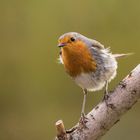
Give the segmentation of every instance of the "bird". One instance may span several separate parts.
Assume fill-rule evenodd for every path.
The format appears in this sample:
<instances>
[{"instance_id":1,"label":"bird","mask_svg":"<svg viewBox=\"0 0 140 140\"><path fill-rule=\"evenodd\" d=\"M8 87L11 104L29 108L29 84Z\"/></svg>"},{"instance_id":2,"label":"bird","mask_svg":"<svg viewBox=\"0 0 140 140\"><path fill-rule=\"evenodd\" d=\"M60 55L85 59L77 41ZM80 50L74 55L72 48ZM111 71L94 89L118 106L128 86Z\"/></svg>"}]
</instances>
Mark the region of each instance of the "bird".
<instances>
[{"instance_id":1,"label":"bird","mask_svg":"<svg viewBox=\"0 0 140 140\"><path fill-rule=\"evenodd\" d=\"M59 58L60 62L64 65L65 72L66 71L70 77L74 80L76 84L82 88L84 95L82 106L81 115L81 119L79 119L83 121L86 117L85 116L85 108L87 93L90 92L94 92L100 90L104 87L105 87L105 91L104 99L106 99L105 97L107 97L108 93L108 83L113 79L116 77L118 65L117 62L117 58L118 58L129 55L131 54L112 54L110 50L110 48L105 48L104 45L97 41L93 39L91 39L79 33L75 32L69 32L60 36L58 40L58 46L60 49Z\"/></svg>"}]
</instances>

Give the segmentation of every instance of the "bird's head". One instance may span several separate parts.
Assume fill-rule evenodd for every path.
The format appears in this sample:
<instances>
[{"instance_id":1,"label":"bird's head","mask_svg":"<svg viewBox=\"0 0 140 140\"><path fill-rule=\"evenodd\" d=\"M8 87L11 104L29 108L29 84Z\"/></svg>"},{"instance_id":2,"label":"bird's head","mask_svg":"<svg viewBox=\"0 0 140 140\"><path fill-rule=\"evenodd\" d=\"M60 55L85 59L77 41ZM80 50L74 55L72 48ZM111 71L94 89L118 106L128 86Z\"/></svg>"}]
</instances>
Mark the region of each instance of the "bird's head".
<instances>
[{"instance_id":1,"label":"bird's head","mask_svg":"<svg viewBox=\"0 0 140 140\"><path fill-rule=\"evenodd\" d=\"M62 48L65 47L73 47L80 46L78 44L80 43L82 39L81 38L80 34L75 32L68 32L70 33L66 33L61 36L60 37L58 40L58 47Z\"/></svg>"},{"instance_id":2,"label":"bird's head","mask_svg":"<svg viewBox=\"0 0 140 140\"><path fill-rule=\"evenodd\" d=\"M60 37L58 40L58 47L62 48L61 49L61 57L65 66L65 67L70 75L73 76L75 76L83 72L87 72L94 71L96 68L96 64L94 60L94 58L89 48L90 48L91 45L87 44L92 42L86 37L78 33L74 32L65 33L65 34L61 36Z\"/></svg>"}]
</instances>

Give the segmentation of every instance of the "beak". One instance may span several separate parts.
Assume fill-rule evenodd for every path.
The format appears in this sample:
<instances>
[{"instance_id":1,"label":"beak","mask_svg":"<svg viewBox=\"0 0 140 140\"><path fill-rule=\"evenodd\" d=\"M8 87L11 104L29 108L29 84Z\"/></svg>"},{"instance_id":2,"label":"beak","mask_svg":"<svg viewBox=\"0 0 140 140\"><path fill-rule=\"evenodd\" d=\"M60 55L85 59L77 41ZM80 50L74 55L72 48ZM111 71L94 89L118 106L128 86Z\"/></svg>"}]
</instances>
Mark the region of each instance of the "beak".
<instances>
[{"instance_id":1,"label":"beak","mask_svg":"<svg viewBox=\"0 0 140 140\"><path fill-rule=\"evenodd\" d=\"M66 43L60 43L59 42L58 47L61 47L59 48L66 46Z\"/></svg>"}]
</instances>

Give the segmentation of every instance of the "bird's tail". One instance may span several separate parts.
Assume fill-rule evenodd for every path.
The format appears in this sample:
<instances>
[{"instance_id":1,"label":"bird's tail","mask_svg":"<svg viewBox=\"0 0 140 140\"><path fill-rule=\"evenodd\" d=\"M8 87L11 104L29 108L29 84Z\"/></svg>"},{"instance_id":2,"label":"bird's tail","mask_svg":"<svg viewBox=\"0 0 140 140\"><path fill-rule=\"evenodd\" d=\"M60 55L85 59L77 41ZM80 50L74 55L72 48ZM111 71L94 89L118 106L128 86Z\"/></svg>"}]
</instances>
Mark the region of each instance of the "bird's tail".
<instances>
[{"instance_id":1,"label":"bird's tail","mask_svg":"<svg viewBox=\"0 0 140 140\"><path fill-rule=\"evenodd\" d=\"M133 53L127 53L125 54L113 54L113 55L116 59L127 56L135 54Z\"/></svg>"}]
</instances>

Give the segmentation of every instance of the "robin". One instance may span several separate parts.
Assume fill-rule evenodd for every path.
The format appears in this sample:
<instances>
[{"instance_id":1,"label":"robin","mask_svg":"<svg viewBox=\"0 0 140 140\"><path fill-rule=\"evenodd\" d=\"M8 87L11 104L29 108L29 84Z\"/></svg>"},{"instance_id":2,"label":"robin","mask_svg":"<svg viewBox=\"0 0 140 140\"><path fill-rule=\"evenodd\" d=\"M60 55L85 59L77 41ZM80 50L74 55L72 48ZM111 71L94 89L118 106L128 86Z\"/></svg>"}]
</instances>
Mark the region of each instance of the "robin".
<instances>
[{"instance_id":1,"label":"robin","mask_svg":"<svg viewBox=\"0 0 140 140\"><path fill-rule=\"evenodd\" d=\"M130 54L113 54L111 53L109 48L104 48L104 45L97 41L86 37L78 33L74 32L68 32L70 33L66 33L59 38L58 41L58 47L60 47L60 62L63 64L66 71L72 78L76 83L78 85L83 89L84 97L82 106L81 117L83 120L85 117L85 111L84 113L86 100L87 92L90 91L94 91L101 90L105 85L105 93L104 97L108 96L108 84L111 80L115 78L117 71L117 63L116 58L117 58L128 55Z\"/></svg>"}]
</instances>

